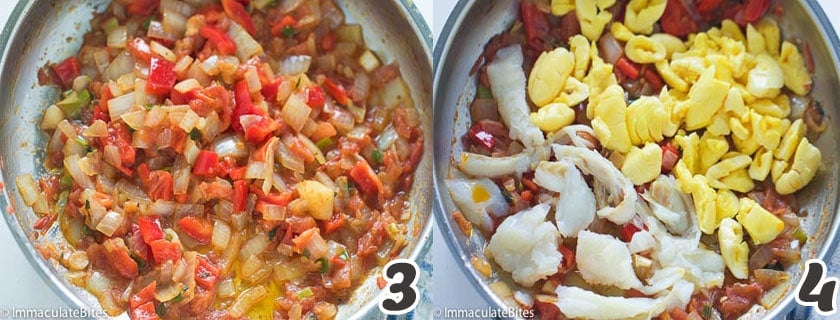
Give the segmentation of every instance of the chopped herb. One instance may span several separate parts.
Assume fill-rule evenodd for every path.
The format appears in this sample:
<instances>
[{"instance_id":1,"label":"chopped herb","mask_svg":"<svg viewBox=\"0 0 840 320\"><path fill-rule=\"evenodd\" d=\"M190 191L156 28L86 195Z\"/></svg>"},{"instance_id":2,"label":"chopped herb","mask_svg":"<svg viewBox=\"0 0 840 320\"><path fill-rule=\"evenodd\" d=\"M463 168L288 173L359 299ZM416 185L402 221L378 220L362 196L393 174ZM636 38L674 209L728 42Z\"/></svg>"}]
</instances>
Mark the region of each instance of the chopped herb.
<instances>
[{"instance_id":1,"label":"chopped herb","mask_svg":"<svg viewBox=\"0 0 840 320\"><path fill-rule=\"evenodd\" d=\"M374 163L378 164L382 163L383 157L383 156L382 152L378 149L373 149L372 154L371 152L371 157Z\"/></svg>"},{"instance_id":2,"label":"chopped herb","mask_svg":"<svg viewBox=\"0 0 840 320\"><path fill-rule=\"evenodd\" d=\"M77 135L75 139L77 142L83 146L89 146L89 142L83 136L79 135Z\"/></svg>"},{"instance_id":3,"label":"chopped herb","mask_svg":"<svg viewBox=\"0 0 840 320\"><path fill-rule=\"evenodd\" d=\"M147 104L143 106L145 107L144 108L147 110L151 110L154 106L153 104Z\"/></svg>"},{"instance_id":4,"label":"chopped herb","mask_svg":"<svg viewBox=\"0 0 840 320\"><path fill-rule=\"evenodd\" d=\"M80 91L70 90L70 94L67 94L65 98L55 104L64 112L67 117L71 118L75 118L79 113L83 107L85 107L89 104L91 99L91 95L89 91L85 89Z\"/></svg>"},{"instance_id":5,"label":"chopped herb","mask_svg":"<svg viewBox=\"0 0 840 320\"><path fill-rule=\"evenodd\" d=\"M350 257L349 258L349 253L345 250L341 250L343 251L339 254L339 258L345 261L349 261Z\"/></svg>"},{"instance_id":6,"label":"chopped herb","mask_svg":"<svg viewBox=\"0 0 840 320\"><path fill-rule=\"evenodd\" d=\"M189 135L190 139L194 141L198 141L200 139L201 135L198 129L193 128L190 132Z\"/></svg>"},{"instance_id":7,"label":"chopped herb","mask_svg":"<svg viewBox=\"0 0 840 320\"><path fill-rule=\"evenodd\" d=\"M800 242L800 246L804 245L807 241L808 237L806 233L803 229L798 227L794 232L793 237Z\"/></svg>"},{"instance_id":8,"label":"chopped herb","mask_svg":"<svg viewBox=\"0 0 840 320\"><path fill-rule=\"evenodd\" d=\"M282 29L282 35L286 38L291 38L297 34L297 32L295 28L290 26L287 26Z\"/></svg>"},{"instance_id":9,"label":"chopped herb","mask_svg":"<svg viewBox=\"0 0 840 320\"><path fill-rule=\"evenodd\" d=\"M505 190L507 189L502 188L501 191L502 194L506 202L511 203L513 202L513 198L509 191Z\"/></svg>"},{"instance_id":10,"label":"chopped herb","mask_svg":"<svg viewBox=\"0 0 840 320\"><path fill-rule=\"evenodd\" d=\"M185 298L184 295L187 292L188 288L187 286L184 286L177 296L170 301L173 303L177 303L181 301Z\"/></svg>"},{"instance_id":11,"label":"chopped herb","mask_svg":"<svg viewBox=\"0 0 840 320\"><path fill-rule=\"evenodd\" d=\"M143 23L143 25L142 25L144 30L148 30L153 19L153 16L149 16Z\"/></svg>"},{"instance_id":12,"label":"chopped herb","mask_svg":"<svg viewBox=\"0 0 840 320\"><path fill-rule=\"evenodd\" d=\"M326 258L321 258L317 260L321 265L320 269L320 273L327 273L329 270L329 263Z\"/></svg>"},{"instance_id":13,"label":"chopped herb","mask_svg":"<svg viewBox=\"0 0 840 320\"><path fill-rule=\"evenodd\" d=\"M296 295L295 295L298 300L303 300L301 299L309 298L314 296L314 294L311 288L308 287L296 293Z\"/></svg>"},{"instance_id":14,"label":"chopped herb","mask_svg":"<svg viewBox=\"0 0 840 320\"><path fill-rule=\"evenodd\" d=\"M482 85L479 85L477 89L477 98L482 99L492 99L493 97L490 88L486 87Z\"/></svg>"},{"instance_id":15,"label":"chopped herb","mask_svg":"<svg viewBox=\"0 0 840 320\"><path fill-rule=\"evenodd\" d=\"M83 226L83 232L85 235L89 235L93 234L93 230L91 230L86 224L84 225Z\"/></svg>"},{"instance_id":16,"label":"chopped herb","mask_svg":"<svg viewBox=\"0 0 840 320\"><path fill-rule=\"evenodd\" d=\"M146 263L144 260L133 253L131 253L130 256L137 264L139 269L144 269L146 265Z\"/></svg>"},{"instance_id":17,"label":"chopped herb","mask_svg":"<svg viewBox=\"0 0 840 320\"><path fill-rule=\"evenodd\" d=\"M310 252L309 250L305 248L302 253L303 255L304 256L308 258L309 256L310 258Z\"/></svg>"},{"instance_id":18,"label":"chopped herb","mask_svg":"<svg viewBox=\"0 0 840 320\"><path fill-rule=\"evenodd\" d=\"M270 241L274 241L273 240L277 232L279 227L275 227L268 232L268 236Z\"/></svg>"},{"instance_id":19,"label":"chopped herb","mask_svg":"<svg viewBox=\"0 0 840 320\"><path fill-rule=\"evenodd\" d=\"M295 89L298 89L300 86L302 77L298 77L297 80L297 81L295 85Z\"/></svg>"},{"instance_id":20,"label":"chopped herb","mask_svg":"<svg viewBox=\"0 0 840 320\"><path fill-rule=\"evenodd\" d=\"M85 202L85 208L86 210L90 210L90 202L91 201L87 200Z\"/></svg>"},{"instance_id":21,"label":"chopped herb","mask_svg":"<svg viewBox=\"0 0 840 320\"><path fill-rule=\"evenodd\" d=\"M60 179L60 183L63 189L68 189L72 188L74 181L67 171L64 171L61 176Z\"/></svg>"},{"instance_id":22,"label":"chopped herb","mask_svg":"<svg viewBox=\"0 0 840 320\"><path fill-rule=\"evenodd\" d=\"M333 143L332 139L328 137L327 137L320 140L316 143L316 145L319 149L324 150L332 145Z\"/></svg>"},{"instance_id":23,"label":"chopped herb","mask_svg":"<svg viewBox=\"0 0 840 320\"><path fill-rule=\"evenodd\" d=\"M703 318L706 319L710 319L712 315L712 306L708 304L705 304L703 307Z\"/></svg>"},{"instance_id":24,"label":"chopped herb","mask_svg":"<svg viewBox=\"0 0 840 320\"><path fill-rule=\"evenodd\" d=\"M158 316L163 317L165 314L167 309L165 305L166 304L160 303L155 307L155 311Z\"/></svg>"}]
</instances>

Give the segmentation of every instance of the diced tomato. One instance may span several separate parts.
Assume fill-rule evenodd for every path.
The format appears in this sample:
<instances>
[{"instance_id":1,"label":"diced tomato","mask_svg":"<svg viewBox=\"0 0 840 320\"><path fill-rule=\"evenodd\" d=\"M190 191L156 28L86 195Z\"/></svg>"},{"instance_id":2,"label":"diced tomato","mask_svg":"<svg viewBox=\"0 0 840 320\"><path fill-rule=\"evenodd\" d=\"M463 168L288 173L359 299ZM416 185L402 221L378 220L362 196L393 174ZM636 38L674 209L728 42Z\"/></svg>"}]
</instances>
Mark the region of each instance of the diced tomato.
<instances>
[{"instance_id":1,"label":"diced tomato","mask_svg":"<svg viewBox=\"0 0 840 320\"><path fill-rule=\"evenodd\" d=\"M493 149L496 145L496 140L494 135L489 131L485 130L485 129L481 122L477 122L470 128L467 135L471 142L476 145L480 146L489 151Z\"/></svg>"},{"instance_id":2,"label":"diced tomato","mask_svg":"<svg viewBox=\"0 0 840 320\"><path fill-rule=\"evenodd\" d=\"M160 0L133 0L128 6L128 12L133 15L147 16L154 12L160 4Z\"/></svg>"},{"instance_id":3,"label":"diced tomato","mask_svg":"<svg viewBox=\"0 0 840 320\"><path fill-rule=\"evenodd\" d=\"M294 27L297 23L297 19L290 15L285 15L280 21L273 25L271 29L271 33L276 36L283 36L283 30L288 27Z\"/></svg>"},{"instance_id":4,"label":"diced tomato","mask_svg":"<svg viewBox=\"0 0 840 320\"><path fill-rule=\"evenodd\" d=\"M317 86L313 86L309 88L309 91L307 105L314 109L318 109L322 108L326 100L326 96L324 91L321 87Z\"/></svg>"},{"instance_id":5,"label":"diced tomato","mask_svg":"<svg viewBox=\"0 0 840 320\"><path fill-rule=\"evenodd\" d=\"M204 244L209 243L211 239L213 231L213 226L211 222L202 218L194 216L185 216L178 221L178 226L188 235L197 241Z\"/></svg>"},{"instance_id":6,"label":"diced tomato","mask_svg":"<svg viewBox=\"0 0 840 320\"><path fill-rule=\"evenodd\" d=\"M292 201L293 198L290 192L279 193L275 192L271 192L268 194L263 193L261 189L255 185L250 186L250 192L254 193L259 201L264 201L268 203L276 205L285 206Z\"/></svg>"},{"instance_id":7,"label":"diced tomato","mask_svg":"<svg viewBox=\"0 0 840 320\"><path fill-rule=\"evenodd\" d=\"M138 226L144 242L148 244L156 240L163 239L164 236L162 228L158 217L146 216L142 216L138 218Z\"/></svg>"},{"instance_id":8,"label":"diced tomato","mask_svg":"<svg viewBox=\"0 0 840 320\"><path fill-rule=\"evenodd\" d=\"M162 263L168 260L174 261L180 259L181 255L181 251L179 245L175 243L168 241L165 239L160 239L151 242L150 245L152 251L152 255L156 263Z\"/></svg>"},{"instance_id":9,"label":"diced tomato","mask_svg":"<svg viewBox=\"0 0 840 320\"><path fill-rule=\"evenodd\" d=\"M243 5L235 0L222 0L221 2L225 12L232 20L241 26L252 36L256 36L256 29L254 24L249 14Z\"/></svg>"},{"instance_id":10,"label":"diced tomato","mask_svg":"<svg viewBox=\"0 0 840 320\"><path fill-rule=\"evenodd\" d=\"M141 37L134 37L128 44L127 49L136 59L144 62L149 63L151 59L155 54L151 50L150 45Z\"/></svg>"},{"instance_id":11,"label":"diced tomato","mask_svg":"<svg viewBox=\"0 0 840 320\"><path fill-rule=\"evenodd\" d=\"M558 245L558 251L562 254L563 258L562 264L564 271L569 271L573 269L575 265L575 252L569 248L563 245Z\"/></svg>"},{"instance_id":12,"label":"diced tomato","mask_svg":"<svg viewBox=\"0 0 840 320\"><path fill-rule=\"evenodd\" d=\"M37 220L36 221L33 225L33 228L37 230L45 230L49 228L57 218L57 215L51 214L52 215L47 215L43 216Z\"/></svg>"},{"instance_id":13,"label":"diced tomato","mask_svg":"<svg viewBox=\"0 0 840 320\"><path fill-rule=\"evenodd\" d=\"M521 199L527 203L530 203L533 199L534 201L534 195L533 191L529 190L523 190L520 194Z\"/></svg>"},{"instance_id":14,"label":"diced tomato","mask_svg":"<svg viewBox=\"0 0 840 320\"><path fill-rule=\"evenodd\" d=\"M384 191L382 182L367 162L362 160L356 163L349 173L350 177L359 187L365 194L379 194Z\"/></svg>"},{"instance_id":15,"label":"diced tomato","mask_svg":"<svg viewBox=\"0 0 840 320\"><path fill-rule=\"evenodd\" d=\"M329 234L341 228L345 224L346 220L345 215L339 212L340 213L334 213L330 219L322 221L322 229L325 234Z\"/></svg>"},{"instance_id":16,"label":"diced tomato","mask_svg":"<svg viewBox=\"0 0 840 320\"><path fill-rule=\"evenodd\" d=\"M155 305L153 301L149 301L135 308L131 309L129 315L132 320L155 320L160 319L155 309Z\"/></svg>"},{"instance_id":17,"label":"diced tomato","mask_svg":"<svg viewBox=\"0 0 840 320\"><path fill-rule=\"evenodd\" d=\"M214 152L206 150L201 150L195 161L192 171L193 174L207 178L212 178L216 176L216 168L219 162L218 155Z\"/></svg>"},{"instance_id":18,"label":"diced tomato","mask_svg":"<svg viewBox=\"0 0 840 320\"><path fill-rule=\"evenodd\" d=\"M130 297L129 304L130 308L135 308L146 303L154 300L154 296L156 289L156 281L152 281L152 282L142 289L135 293Z\"/></svg>"},{"instance_id":19,"label":"diced tomato","mask_svg":"<svg viewBox=\"0 0 840 320\"><path fill-rule=\"evenodd\" d=\"M63 88L70 88L75 78L79 76L81 71L81 67L79 62L75 56L71 56L60 63L51 67L56 74L60 83L58 84Z\"/></svg>"},{"instance_id":20,"label":"diced tomato","mask_svg":"<svg viewBox=\"0 0 840 320\"><path fill-rule=\"evenodd\" d=\"M719 9L720 4L721 6L722 0L700 0L698 4L697 5L697 11L701 13L709 13Z\"/></svg>"},{"instance_id":21,"label":"diced tomato","mask_svg":"<svg viewBox=\"0 0 840 320\"><path fill-rule=\"evenodd\" d=\"M231 120L231 126L236 132L244 133L243 129L239 120L242 115L251 114L256 114L257 112L253 106L246 80L241 80L234 85L234 96L235 104Z\"/></svg>"},{"instance_id":22,"label":"diced tomato","mask_svg":"<svg viewBox=\"0 0 840 320\"><path fill-rule=\"evenodd\" d=\"M149 75L146 85L146 90L148 93L161 95L169 93L175 84L177 77L176 73L174 71L174 63L164 59L156 57L152 57L150 60Z\"/></svg>"},{"instance_id":23,"label":"diced tomato","mask_svg":"<svg viewBox=\"0 0 840 320\"><path fill-rule=\"evenodd\" d=\"M244 211L247 207L248 186L247 181L243 180L237 180L233 183L234 189L233 208L234 212L240 212Z\"/></svg>"},{"instance_id":24,"label":"diced tomato","mask_svg":"<svg viewBox=\"0 0 840 320\"><path fill-rule=\"evenodd\" d=\"M329 79L325 79L324 84L328 93L340 104L345 106L350 105L351 101L348 96L344 87L340 84L338 84Z\"/></svg>"},{"instance_id":25,"label":"diced tomato","mask_svg":"<svg viewBox=\"0 0 840 320\"><path fill-rule=\"evenodd\" d=\"M336 128L329 122L324 121L322 122L318 122L315 131L310 135L310 139L315 142L321 141L323 139L335 136L338 133Z\"/></svg>"},{"instance_id":26,"label":"diced tomato","mask_svg":"<svg viewBox=\"0 0 840 320\"><path fill-rule=\"evenodd\" d=\"M333 50L336 41L337 35L333 32L329 32L324 35L324 36L321 43L322 44L322 48L323 50L328 52Z\"/></svg>"},{"instance_id":27,"label":"diced tomato","mask_svg":"<svg viewBox=\"0 0 840 320\"><path fill-rule=\"evenodd\" d=\"M624 56L623 56L617 60L616 65L617 69L630 79L635 80L640 76L640 66L630 60Z\"/></svg>"},{"instance_id":28,"label":"diced tomato","mask_svg":"<svg viewBox=\"0 0 840 320\"><path fill-rule=\"evenodd\" d=\"M245 173L247 170L247 166L240 166L242 167L237 167L229 169L228 176L233 180L239 180L244 179Z\"/></svg>"},{"instance_id":29,"label":"diced tomato","mask_svg":"<svg viewBox=\"0 0 840 320\"><path fill-rule=\"evenodd\" d=\"M531 48L538 51L543 51L547 48L545 42L550 30L548 19L546 13L540 11L534 3L530 1L522 1L521 10L521 15L528 43Z\"/></svg>"},{"instance_id":30,"label":"diced tomato","mask_svg":"<svg viewBox=\"0 0 840 320\"><path fill-rule=\"evenodd\" d=\"M686 36L689 34L697 32L698 28L696 23L691 16L688 10L680 0L667 0L666 8L660 20L661 28L667 33L675 36L682 37Z\"/></svg>"},{"instance_id":31,"label":"diced tomato","mask_svg":"<svg viewBox=\"0 0 840 320\"><path fill-rule=\"evenodd\" d=\"M626 242L630 242L631 241L634 234L642 230L642 229L638 227L634 224L632 222L628 222L622 226L621 233L621 239Z\"/></svg>"},{"instance_id":32,"label":"diced tomato","mask_svg":"<svg viewBox=\"0 0 840 320\"><path fill-rule=\"evenodd\" d=\"M534 308L536 313L540 315L540 319L558 319L560 312L559 307L553 303L540 301L539 299L535 299L534 304Z\"/></svg>"},{"instance_id":33,"label":"diced tomato","mask_svg":"<svg viewBox=\"0 0 840 320\"><path fill-rule=\"evenodd\" d=\"M770 6L771 1L767 0L745 0L743 4L742 11L737 14L734 21L743 27L750 23L754 22L758 20L766 13Z\"/></svg>"},{"instance_id":34,"label":"diced tomato","mask_svg":"<svg viewBox=\"0 0 840 320\"><path fill-rule=\"evenodd\" d=\"M667 173L671 172L679 159L680 155L678 150L673 144L669 142L662 146L662 165L661 169L663 173Z\"/></svg>"},{"instance_id":35,"label":"diced tomato","mask_svg":"<svg viewBox=\"0 0 840 320\"><path fill-rule=\"evenodd\" d=\"M282 78L277 78L274 82L264 85L261 90L261 94L266 101L276 102L279 89L280 85L282 84L283 80Z\"/></svg>"},{"instance_id":36,"label":"diced tomato","mask_svg":"<svg viewBox=\"0 0 840 320\"><path fill-rule=\"evenodd\" d=\"M131 231L126 239L126 245L129 249L130 253L136 258L143 261L147 261L151 259L151 253L150 248L143 238L140 228L137 224L131 224Z\"/></svg>"},{"instance_id":37,"label":"diced tomato","mask_svg":"<svg viewBox=\"0 0 840 320\"><path fill-rule=\"evenodd\" d=\"M643 77L650 85L654 92L659 92L662 88L664 86L664 82L657 72L653 69L649 68L645 70Z\"/></svg>"},{"instance_id":38,"label":"diced tomato","mask_svg":"<svg viewBox=\"0 0 840 320\"><path fill-rule=\"evenodd\" d=\"M809 43L807 41L803 41L803 51L802 53L804 57L807 69L810 74L813 74L815 70L815 65L812 53L810 47Z\"/></svg>"},{"instance_id":39,"label":"diced tomato","mask_svg":"<svg viewBox=\"0 0 840 320\"><path fill-rule=\"evenodd\" d=\"M205 25L199 29L199 34L203 37L207 39L221 54L226 55L231 55L235 53L237 48L235 42L223 31L216 27L212 26Z\"/></svg>"},{"instance_id":40,"label":"diced tomato","mask_svg":"<svg viewBox=\"0 0 840 320\"><path fill-rule=\"evenodd\" d=\"M103 245L107 253L106 257L109 262L119 274L121 276L128 279L133 279L139 275L139 269L137 263L130 257L129 252L122 238L113 238L105 241Z\"/></svg>"},{"instance_id":41,"label":"diced tomato","mask_svg":"<svg viewBox=\"0 0 840 320\"><path fill-rule=\"evenodd\" d=\"M98 104L94 106L93 111L93 116L94 120L101 120L107 123L111 122L110 121L110 117L108 113L107 101L113 98L113 95L110 90L109 86L103 86L100 93L100 100Z\"/></svg>"},{"instance_id":42,"label":"diced tomato","mask_svg":"<svg viewBox=\"0 0 840 320\"><path fill-rule=\"evenodd\" d=\"M248 142L260 144L266 141L267 138L276 130L280 129L280 124L272 119L268 117L260 116L260 120L257 122L252 124L246 128L244 128L245 134L246 139Z\"/></svg>"},{"instance_id":43,"label":"diced tomato","mask_svg":"<svg viewBox=\"0 0 840 320\"><path fill-rule=\"evenodd\" d=\"M208 290L212 290L215 286L217 281L220 274L220 269L209 261L206 257L198 257L198 264L195 269L195 280L197 284Z\"/></svg>"},{"instance_id":44,"label":"diced tomato","mask_svg":"<svg viewBox=\"0 0 840 320\"><path fill-rule=\"evenodd\" d=\"M106 145L110 144L116 146L118 149L120 154L122 166L117 168L129 177L132 173L129 167L133 166L136 159L136 149L131 145L132 141L132 136L127 126L121 123L108 123L108 136L104 138L99 138L105 140L101 145Z\"/></svg>"},{"instance_id":45,"label":"diced tomato","mask_svg":"<svg viewBox=\"0 0 840 320\"><path fill-rule=\"evenodd\" d=\"M171 173L163 170L155 170L149 175L148 190L148 195L152 201L161 200L168 201L172 199L174 182Z\"/></svg>"}]
</instances>

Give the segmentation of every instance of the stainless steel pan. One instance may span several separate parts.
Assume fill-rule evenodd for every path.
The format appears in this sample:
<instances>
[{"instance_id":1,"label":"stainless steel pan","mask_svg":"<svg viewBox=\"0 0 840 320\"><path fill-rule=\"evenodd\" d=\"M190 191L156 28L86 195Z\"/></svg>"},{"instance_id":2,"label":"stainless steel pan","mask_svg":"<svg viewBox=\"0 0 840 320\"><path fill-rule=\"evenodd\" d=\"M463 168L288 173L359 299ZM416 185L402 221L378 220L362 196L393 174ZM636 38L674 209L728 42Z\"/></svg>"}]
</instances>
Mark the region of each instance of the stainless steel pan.
<instances>
[{"instance_id":1,"label":"stainless steel pan","mask_svg":"<svg viewBox=\"0 0 840 320\"><path fill-rule=\"evenodd\" d=\"M36 218L32 210L23 205L13 181L18 174L43 172L42 165L47 137L36 128L43 110L55 100L60 92L55 88L38 85L37 74L39 68L50 62L56 62L75 54L82 44L82 35L89 30L89 22L94 13L106 10L109 0L58 1L23 0L14 9L0 39L0 143L0 181L5 184L0 201L0 210L14 237L35 269L71 307L101 310L98 301L86 291L69 283L63 276L66 270L58 264L44 259L35 249L34 243L46 241L60 243L65 242L59 229L55 226L43 237L34 240L32 226ZM432 87L431 33L416 7L408 0L380 0L376 1L337 1L349 20L363 25L366 43L387 62L398 61L404 78L410 86L415 104L420 112L426 135L425 151L432 150ZM432 159L431 152L426 152L415 174L415 182L410 196L412 216L409 227L409 245L402 251L401 258L416 259L423 256L431 244L431 229ZM349 300L339 307L338 319L368 319L377 312L377 297L380 292L374 275L360 286Z\"/></svg>"},{"instance_id":2,"label":"stainless steel pan","mask_svg":"<svg viewBox=\"0 0 840 320\"><path fill-rule=\"evenodd\" d=\"M512 288L520 288L507 276L494 275L488 279L476 271L469 260L473 256L482 256L486 240L476 232L469 239L458 228L451 215L456 209L444 182L453 167L452 153L461 150L459 139L466 131L469 120L469 104L476 90L476 78L469 75L472 66L491 37L507 29L518 16L518 0L460 0L448 20L435 49L435 158L434 176L437 195L435 215L451 250L459 258L462 270L469 275L475 287L493 306L506 307L504 303L487 285L496 281L504 281ZM810 213L802 225L811 236L803 249L803 261L811 258L830 259L837 245L837 231L840 219L835 218L838 202L837 184L839 179L837 160L840 155L837 138L840 133L840 89L838 52L840 44L830 22L815 0L778 1L784 8L785 15L780 25L785 39L800 39L809 43L816 67L812 96L821 102L830 120L829 128L816 143L823 155L822 164L816 178L799 196L800 205ZM773 310L749 316L781 319L793 306L794 296L791 288ZM791 268L793 289L799 280L802 265Z\"/></svg>"}]
</instances>

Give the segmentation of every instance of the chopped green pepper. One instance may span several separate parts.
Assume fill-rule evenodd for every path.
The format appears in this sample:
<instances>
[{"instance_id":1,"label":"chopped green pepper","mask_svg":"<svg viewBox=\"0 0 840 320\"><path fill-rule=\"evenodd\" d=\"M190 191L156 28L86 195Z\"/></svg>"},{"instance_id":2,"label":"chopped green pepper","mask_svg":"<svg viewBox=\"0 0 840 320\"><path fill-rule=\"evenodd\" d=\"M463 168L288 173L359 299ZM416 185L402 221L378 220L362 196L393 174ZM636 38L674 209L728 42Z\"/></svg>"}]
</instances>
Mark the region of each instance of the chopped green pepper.
<instances>
[{"instance_id":1,"label":"chopped green pepper","mask_svg":"<svg viewBox=\"0 0 840 320\"><path fill-rule=\"evenodd\" d=\"M482 85L479 85L477 89L477 98L482 99L492 99L493 97L490 88L486 87Z\"/></svg>"},{"instance_id":2,"label":"chopped green pepper","mask_svg":"<svg viewBox=\"0 0 840 320\"><path fill-rule=\"evenodd\" d=\"M289 26L287 26L282 29L282 35L286 38L290 38L296 35L297 34L297 30L293 27Z\"/></svg>"},{"instance_id":3,"label":"chopped green pepper","mask_svg":"<svg viewBox=\"0 0 840 320\"><path fill-rule=\"evenodd\" d=\"M321 264L320 269L320 273L327 273L329 270L329 263L326 258L321 258L316 261Z\"/></svg>"},{"instance_id":4,"label":"chopped green pepper","mask_svg":"<svg viewBox=\"0 0 840 320\"><path fill-rule=\"evenodd\" d=\"M200 139L201 135L199 130L194 128L194 129L191 130L189 134L190 139L194 141L198 141Z\"/></svg>"},{"instance_id":5,"label":"chopped green pepper","mask_svg":"<svg viewBox=\"0 0 840 320\"><path fill-rule=\"evenodd\" d=\"M295 295L298 300L303 300L301 299L309 298L314 296L314 293L311 288L308 287L296 293L296 295Z\"/></svg>"},{"instance_id":6,"label":"chopped green pepper","mask_svg":"<svg viewBox=\"0 0 840 320\"><path fill-rule=\"evenodd\" d=\"M119 23L116 17L112 17L103 22L102 26L103 30L107 33L109 33L114 29L118 27L119 27Z\"/></svg>"},{"instance_id":7,"label":"chopped green pepper","mask_svg":"<svg viewBox=\"0 0 840 320\"><path fill-rule=\"evenodd\" d=\"M85 89L85 90L71 92L67 97L55 104L61 108L65 115L69 118L76 118L83 107L86 107L89 103L91 99L91 96L89 91Z\"/></svg>"},{"instance_id":8,"label":"chopped green pepper","mask_svg":"<svg viewBox=\"0 0 840 320\"><path fill-rule=\"evenodd\" d=\"M320 140L316 143L316 145L319 149L324 150L332 145L333 143L332 139L329 137L327 137Z\"/></svg>"},{"instance_id":9,"label":"chopped green pepper","mask_svg":"<svg viewBox=\"0 0 840 320\"><path fill-rule=\"evenodd\" d=\"M372 154L371 152L371 157L374 163L378 164L382 163L383 159L383 155L381 151L378 149L373 149Z\"/></svg>"}]
</instances>

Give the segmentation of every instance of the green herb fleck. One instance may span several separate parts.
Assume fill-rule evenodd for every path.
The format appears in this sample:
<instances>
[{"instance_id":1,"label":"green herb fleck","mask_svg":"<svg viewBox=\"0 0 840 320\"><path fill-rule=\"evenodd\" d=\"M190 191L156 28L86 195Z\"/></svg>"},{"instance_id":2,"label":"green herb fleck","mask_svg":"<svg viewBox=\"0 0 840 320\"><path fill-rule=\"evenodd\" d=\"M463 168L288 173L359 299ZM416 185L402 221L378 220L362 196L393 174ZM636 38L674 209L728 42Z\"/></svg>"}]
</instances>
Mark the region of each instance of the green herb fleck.
<instances>
[{"instance_id":1,"label":"green herb fleck","mask_svg":"<svg viewBox=\"0 0 840 320\"><path fill-rule=\"evenodd\" d=\"M295 89L298 89L300 86L302 77L298 77L297 81L295 85Z\"/></svg>"},{"instance_id":2,"label":"green herb fleck","mask_svg":"<svg viewBox=\"0 0 840 320\"><path fill-rule=\"evenodd\" d=\"M708 304L705 304L703 307L703 318L706 319L710 319L712 315L712 306Z\"/></svg>"},{"instance_id":3,"label":"green herb fleck","mask_svg":"<svg viewBox=\"0 0 840 320\"><path fill-rule=\"evenodd\" d=\"M90 210L90 202L91 201L87 200L85 202L85 208L86 210Z\"/></svg>"},{"instance_id":4,"label":"green herb fleck","mask_svg":"<svg viewBox=\"0 0 840 320\"><path fill-rule=\"evenodd\" d=\"M349 253L345 250L341 250L343 251L339 254L339 258L345 261L349 261L350 257L349 258Z\"/></svg>"},{"instance_id":5,"label":"green herb fleck","mask_svg":"<svg viewBox=\"0 0 840 320\"><path fill-rule=\"evenodd\" d=\"M63 189L68 189L72 188L74 181L67 171L64 171L61 176L60 179L60 183Z\"/></svg>"},{"instance_id":6,"label":"green herb fleck","mask_svg":"<svg viewBox=\"0 0 840 320\"><path fill-rule=\"evenodd\" d=\"M800 242L800 246L804 245L807 241L808 237L805 231L801 228L797 228L794 232L793 237L794 235L794 239L798 240Z\"/></svg>"},{"instance_id":7,"label":"green herb fleck","mask_svg":"<svg viewBox=\"0 0 840 320\"><path fill-rule=\"evenodd\" d=\"M186 292L187 292L188 288L187 286L184 286L177 296L170 301L173 303L177 303L183 300Z\"/></svg>"},{"instance_id":8,"label":"green herb fleck","mask_svg":"<svg viewBox=\"0 0 840 320\"><path fill-rule=\"evenodd\" d=\"M513 198L509 191L508 191L505 189L501 189L501 192L506 202L511 203L513 202Z\"/></svg>"},{"instance_id":9,"label":"green herb fleck","mask_svg":"<svg viewBox=\"0 0 840 320\"><path fill-rule=\"evenodd\" d=\"M381 151L378 149L373 149L372 154L371 152L371 157L374 163L378 164L382 163L383 159L383 155Z\"/></svg>"},{"instance_id":10,"label":"green herb fleck","mask_svg":"<svg viewBox=\"0 0 840 320\"><path fill-rule=\"evenodd\" d=\"M300 300L314 296L314 293L311 288L308 287L296 293L296 297L299 301Z\"/></svg>"},{"instance_id":11,"label":"green herb fleck","mask_svg":"<svg viewBox=\"0 0 840 320\"><path fill-rule=\"evenodd\" d=\"M137 264L139 269L144 269L146 265L146 262L141 258L133 253L131 253L130 256Z\"/></svg>"},{"instance_id":12,"label":"green herb fleck","mask_svg":"<svg viewBox=\"0 0 840 320\"><path fill-rule=\"evenodd\" d=\"M147 104L143 106L145 107L144 108L147 110L151 110L154 106L153 104Z\"/></svg>"},{"instance_id":13,"label":"green herb fleck","mask_svg":"<svg viewBox=\"0 0 840 320\"><path fill-rule=\"evenodd\" d=\"M268 236L270 241L274 241L273 240L277 232L279 227L275 227L268 232Z\"/></svg>"},{"instance_id":14,"label":"green herb fleck","mask_svg":"<svg viewBox=\"0 0 840 320\"><path fill-rule=\"evenodd\" d=\"M85 146L89 146L89 142L83 136L79 135L77 135L75 139L80 145Z\"/></svg>"},{"instance_id":15,"label":"green herb fleck","mask_svg":"<svg viewBox=\"0 0 840 320\"><path fill-rule=\"evenodd\" d=\"M190 139L194 141L198 141L200 139L201 135L199 131L199 130L194 128L194 129L191 130L189 134Z\"/></svg>"},{"instance_id":16,"label":"green herb fleck","mask_svg":"<svg viewBox=\"0 0 840 320\"><path fill-rule=\"evenodd\" d=\"M90 102L91 98L90 92L87 90L82 90L78 91L73 90L68 94L67 94L65 98L55 104L64 112L67 117L72 118L76 118L82 108L87 106Z\"/></svg>"},{"instance_id":17,"label":"green herb fleck","mask_svg":"<svg viewBox=\"0 0 840 320\"><path fill-rule=\"evenodd\" d=\"M89 235L93 234L93 230L91 230L86 224L84 225L83 226L83 232L85 235Z\"/></svg>"},{"instance_id":18,"label":"green herb fleck","mask_svg":"<svg viewBox=\"0 0 840 320\"><path fill-rule=\"evenodd\" d=\"M144 30L148 30L153 19L153 16L149 16L143 23L143 25L142 25Z\"/></svg>"},{"instance_id":19,"label":"green herb fleck","mask_svg":"<svg viewBox=\"0 0 840 320\"><path fill-rule=\"evenodd\" d=\"M163 317L165 314L167 309L164 303L160 303L155 307L155 311L158 316Z\"/></svg>"},{"instance_id":20,"label":"green herb fleck","mask_svg":"<svg viewBox=\"0 0 840 320\"><path fill-rule=\"evenodd\" d=\"M321 258L316 261L319 262L321 264L320 269L320 273L327 273L329 270L329 263L326 258Z\"/></svg>"},{"instance_id":21,"label":"green herb fleck","mask_svg":"<svg viewBox=\"0 0 840 320\"><path fill-rule=\"evenodd\" d=\"M493 97L490 88L486 87L482 85L479 85L477 89L477 98L482 99L492 99Z\"/></svg>"},{"instance_id":22,"label":"green herb fleck","mask_svg":"<svg viewBox=\"0 0 840 320\"><path fill-rule=\"evenodd\" d=\"M302 253L303 255L304 256L308 258L310 257L310 252L309 250L305 248Z\"/></svg>"},{"instance_id":23,"label":"green herb fleck","mask_svg":"<svg viewBox=\"0 0 840 320\"><path fill-rule=\"evenodd\" d=\"M319 149L324 150L332 145L333 143L332 139L329 137L327 137L320 140L316 143L316 145Z\"/></svg>"},{"instance_id":24,"label":"green herb fleck","mask_svg":"<svg viewBox=\"0 0 840 320\"><path fill-rule=\"evenodd\" d=\"M282 29L282 35L286 38L291 38L297 34L297 32L295 28L290 26L287 26Z\"/></svg>"}]
</instances>

